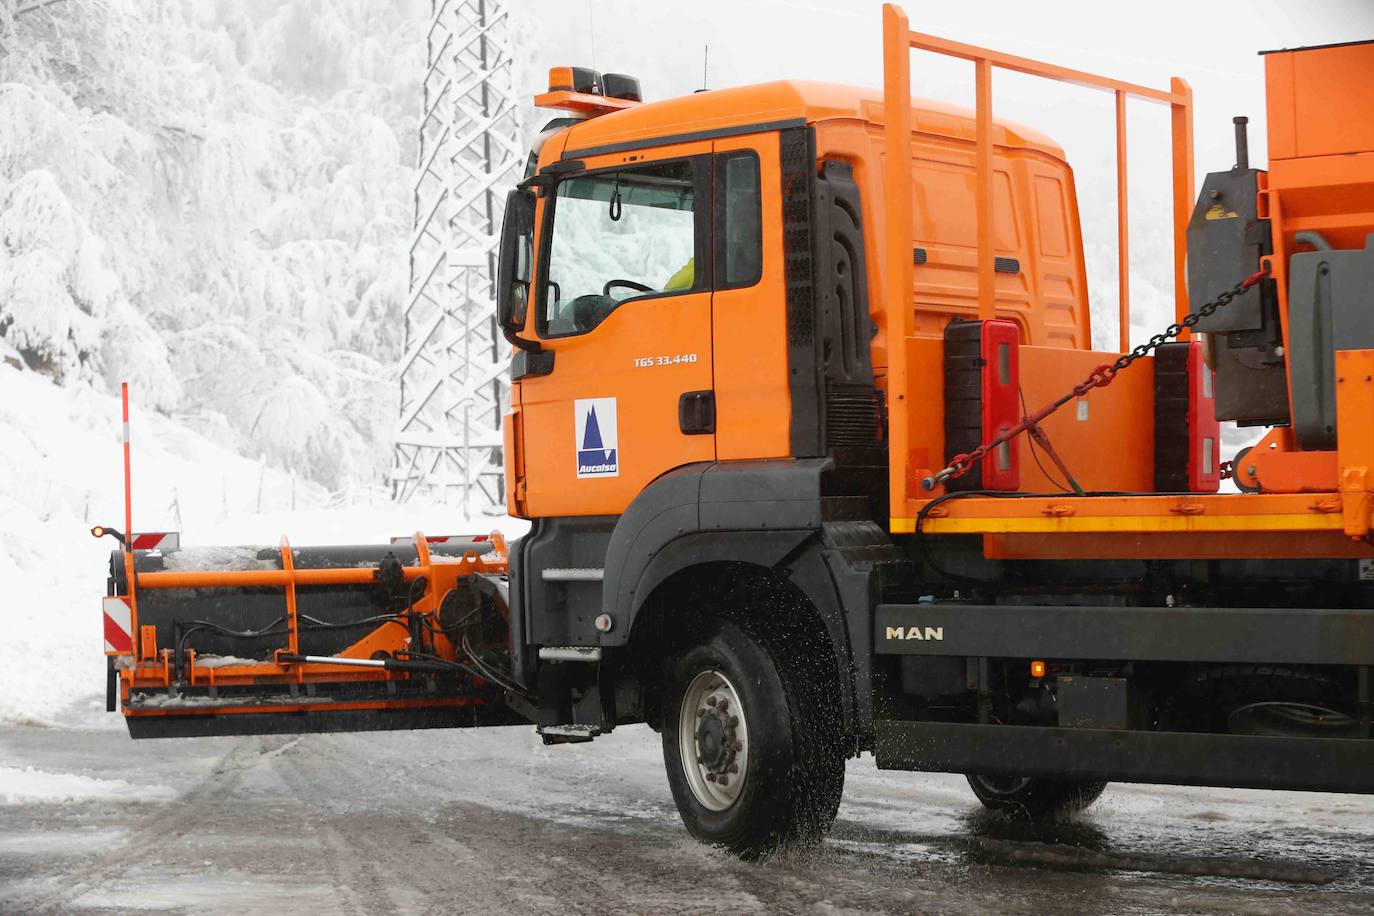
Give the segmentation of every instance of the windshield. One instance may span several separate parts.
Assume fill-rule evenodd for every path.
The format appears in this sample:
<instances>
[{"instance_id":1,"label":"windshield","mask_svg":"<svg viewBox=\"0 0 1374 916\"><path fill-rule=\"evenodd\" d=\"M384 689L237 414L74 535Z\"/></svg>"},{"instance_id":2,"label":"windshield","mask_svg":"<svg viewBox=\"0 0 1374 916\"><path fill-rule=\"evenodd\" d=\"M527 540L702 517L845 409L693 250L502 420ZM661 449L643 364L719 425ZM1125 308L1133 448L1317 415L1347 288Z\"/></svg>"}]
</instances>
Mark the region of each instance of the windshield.
<instances>
[{"instance_id":1,"label":"windshield","mask_svg":"<svg viewBox=\"0 0 1374 916\"><path fill-rule=\"evenodd\" d=\"M542 332L547 336L586 333L602 321L616 306L627 300L684 292L698 287L695 269L695 202L694 165L686 160L566 179L557 188Z\"/></svg>"}]
</instances>

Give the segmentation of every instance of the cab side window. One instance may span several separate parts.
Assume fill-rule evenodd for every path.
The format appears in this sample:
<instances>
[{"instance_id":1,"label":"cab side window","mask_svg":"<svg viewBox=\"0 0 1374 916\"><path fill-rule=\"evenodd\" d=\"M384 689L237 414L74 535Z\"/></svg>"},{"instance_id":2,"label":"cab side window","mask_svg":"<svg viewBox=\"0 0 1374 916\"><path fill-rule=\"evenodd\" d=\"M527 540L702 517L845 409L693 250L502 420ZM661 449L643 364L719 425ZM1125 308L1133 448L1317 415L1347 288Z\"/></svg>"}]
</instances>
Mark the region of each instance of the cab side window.
<instances>
[{"instance_id":1,"label":"cab side window","mask_svg":"<svg viewBox=\"0 0 1374 916\"><path fill-rule=\"evenodd\" d=\"M704 232L699 221L700 177L705 163L688 159L570 177L560 182L553 197L552 228L539 328L542 337L556 337L588 333L622 304L704 289L710 284L707 271L698 269Z\"/></svg>"},{"instance_id":2,"label":"cab side window","mask_svg":"<svg viewBox=\"0 0 1374 916\"><path fill-rule=\"evenodd\" d=\"M721 154L717 157L715 169L715 262L716 268L715 289L727 289L753 285L760 279L762 262L762 231L759 162L758 156L750 151Z\"/></svg>"}]
</instances>

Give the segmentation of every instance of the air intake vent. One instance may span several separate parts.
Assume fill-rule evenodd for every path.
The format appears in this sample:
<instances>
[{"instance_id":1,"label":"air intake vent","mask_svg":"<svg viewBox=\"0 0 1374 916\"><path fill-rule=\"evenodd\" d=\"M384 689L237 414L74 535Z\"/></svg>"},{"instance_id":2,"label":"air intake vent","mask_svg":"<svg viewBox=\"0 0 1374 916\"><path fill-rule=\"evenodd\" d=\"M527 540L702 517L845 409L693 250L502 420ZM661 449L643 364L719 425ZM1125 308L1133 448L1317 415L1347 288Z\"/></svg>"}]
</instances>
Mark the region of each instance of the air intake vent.
<instances>
[{"instance_id":1,"label":"air intake vent","mask_svg":"<svg viewBox=\"0 0 1374 916\"><path fill-rule=\"evenodd\" d=\"M816 168L810 140L810 132L803 128L781 131L780 160L782 174L784 263L788 340L792 346L810 346L814 340L815 322L812 278L811 195L810 178Z\"/></svg>"},{"instance_id":2,"label":"air intake vent","mask_svg":"<svg viewBox=\"0 0 1374 916\"><path fill-rule=\"evenodd\" d=\"M826 424L825 428L827 448L858 447L871 447L881 442L881 433L877 395L873 386L832 384L827 385L826 404Z\"/></svg>"},{"instance_id":3,"label":"air intake vent","mask_svg":"<svg viewBox=\"0 0 1374 916\"><path fill-rule=\"evenodd\" d=\"M1019 274L1020 270L1019 260L1015 258L1000 257L996 257L994 261L994 266L995 272L1009 274Z\"/></svg>"}]
</instances>

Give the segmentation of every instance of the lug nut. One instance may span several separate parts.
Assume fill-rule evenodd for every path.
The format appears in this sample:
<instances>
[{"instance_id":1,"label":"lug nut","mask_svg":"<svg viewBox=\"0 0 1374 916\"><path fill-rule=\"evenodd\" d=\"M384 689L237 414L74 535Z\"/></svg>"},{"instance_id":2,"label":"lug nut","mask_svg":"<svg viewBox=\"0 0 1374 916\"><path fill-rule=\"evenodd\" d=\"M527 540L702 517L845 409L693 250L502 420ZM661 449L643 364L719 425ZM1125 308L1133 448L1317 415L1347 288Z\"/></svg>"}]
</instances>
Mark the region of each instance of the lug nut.
<instances>
[{"instance_id":1,"label":"lug nut","mask_svg":"<svg viewBox=\"0 0 1374 916\"><path fill-rule=\"evenodd\" d=\"M729 702L727 698L721 698L719 701L719 709L723 711L728 708Z\"/></svg>"},{"instance_id":2,"label":"lug nut","mask_svg":"<svg viewBox=\"0 0 1374 916\"><path fill-rule=\"evenodd\" d=\"M733 743L733 750L737 752L741 751L743 747L742 742L736 739Z\"/></svg>"},{"instance_id":3,"label":"lug nut","mask_svg":"<svg viewBox=\"0 0 1374 916\"><path fill-rule=\"evenodd\" d=\"M738 765L733 763L727 768L727 772L733 774L738 772Z\"/></svg>"},{"instance_id":4,"label":"lug nut","mask_svg":"<svg viewBox=\"0 0 1374 916\"><path fill-rule=\"evenodd\" d=\"M705 709L698 709L696 713L696 717L700 718L704 717L705 713Z\"/></svg>"},{"instance_id":5,"label":"lug nut","mask_svg":"<svg viewBox=\"0 0 1374 916\"><path fill-rule=\"evenodd\" d=\"M739 722L739 717L731 715L729 719L729 725L732 727L738 726Z\"/></svg>"},{"instance_id":6,"label":"lug nut","mask_svg":"<svg viewBox=\"0 0 1374 916\"><path fill-rule=\"evenodd\" d=\"M715 783L718 779L714 773L707 773L706 776L706 781L711 783Z\"/></svg>"},{"instance_id":7,"label":"lug nut","mask_svg":"<svg viewBox=\"0 0 1374 916\"><path fill-rule=\"evenodd\" d=\"M728 785L729 776L722 774L716 780L719 785L724 786Z\"/></svg>"},{"instance_id":8,"label":"lug nut","mask_svg":"<svg viewBox=\"0 0 1374 916\"><path fill-rule=\"evenodd\" d=\"M713 708L717 707L718 700L714 695L707 698L706 701L707 705Z\"/></svg>"}]
</instances>

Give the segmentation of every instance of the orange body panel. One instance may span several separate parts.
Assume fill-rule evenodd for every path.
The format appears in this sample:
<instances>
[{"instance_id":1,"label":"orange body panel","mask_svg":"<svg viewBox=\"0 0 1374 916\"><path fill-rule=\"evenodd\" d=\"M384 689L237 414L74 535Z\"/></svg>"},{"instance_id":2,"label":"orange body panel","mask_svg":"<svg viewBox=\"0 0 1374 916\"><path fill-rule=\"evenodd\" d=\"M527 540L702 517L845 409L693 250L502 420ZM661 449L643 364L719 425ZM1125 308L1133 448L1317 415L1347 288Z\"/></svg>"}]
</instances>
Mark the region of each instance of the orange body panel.
<instances>
[{"instance_id":1,"label":"orange body panel","mask_svg":"<svg viewBox=\"0 0 1374 916\"><path fill-rule=\"evenodd\" d=\"M1109 387L1093 389L1055 413L1041 425L1056 450L1085 491L1150 492L1154 487L1154 400L1152 359L1142 359L1129 371L1118 376ZM1116 354L1086 351L1067 352L1039 347L1020 348L1022 391L1029 407L1052 402L1084 378L1095 367L1113 359ZM1031 492L1050 492L1059 488L1043 474L1041 464L1057 478L1061 476L1043 453L1038 465L1027 442L1022 445L1021 489Z\"/></svg>"},{"instance_id":2,"label":"orange body panel","mask_svg":"<svg viewBox=\"0 0 1374 916\"><path fill-rule=\"evenodd\" d=\"M1343 498L1335 494L1234 494L1135 495L1078 497L1071 495L1032 495L1014 499L970 498L949 501L933 507L926 515L920 530L932 533L972 533L1056 535L1078 533L1112 533L1148 538L1161 533L1262 531L1275 532L1339 532L1342 526Z\"/></svg>"},{"instance_id":3,"label":"orange body panel","mask_svg":"<svg viewBox=\"0 0 1374 916\"><path fill-rule=\"evenodd\" d=\"M1338 488L1338 464L1335 452L1299 451L1290 427L1274 428L1246 453L1244 459L1236 462L1234 475L1238 483L1248 489L1277 493L1318 492L1331 492Z\"/></svg>"},{"instance_id":4,"label":"orange body panel","mask_svg":"<svg viewBox=\"0 0 1374 916\"><path fill-rule=\"evenodd\" d=\"M1374 85L1368 78L1374 63L1374 42L1359 43L1267 53L1264 57L1267 93L1268 149L1271 164L1277 160L1368 152L1374 151L1374 123L1363 117L1353 117L1351 112L1364 112L1374 109Z\"/></svg>"},{"instance_id":5,"label":"orange body panel","mask_svg":"<svg viewBox=\"0 0 1374 916\"><path fill-rule=\"evenodd\" d=\"M140 638L140 644L139 657L144 658L153 658L157 656L156 626L139 626Z\"/></svg>"},{"instance_id":6,"label":"orange body panel","mask_svg":"<svg viewBox=\"0 0 1374 916\"><path fill-rule=\"evenodd\" d=\"M759 157L763 248L762 275L758 283L749 287L715 291L712 300L713 379L716 402L716 458L723 460L786 457L790 452L789 389L782 223L766 214L781 214L781 176L777 142L761 142L757 135L717 140L714 145L715 153L753 148Z\"/></svg>"},{"instance_id":7,"label":"orange body panel","mask_svg":"<svg viewBox=\"0 0 1374 916\"><path fill-rule=\"evenodd\" d=\"M1081 239L1072 172L1059 156L1032 146L995 147L995 180L993 184L995 256L1017 260L1018 273L994 273L995 315L1017 323L1023 343L1078 348L1088 347L1091 337ZM918 336L939 336L950 319L979 317L978 244L973 183L974 151L972 144L935 132L948 129L947 124L927 123L917 108L911 149L912 227L911 247L922 250L926 261L912 267L913 333ZM851 161L865 201L883 201L881 122L829 122L817 125L817 156ZM883 255L887 242L884 212L867 206L864 213L870 278L880 278L885 271ZM887 325L883 296L870 298L874 321L882 328ZM874 366L885 367L886 335L875 341Z\"/></svg>"},{"instance_id":8,"label":"orange body panel","mask_svg":"<svg viewBox=\"0 0 1374 916\"><path fill-rule=\"evenodd\" d=\"M945 465L944 427L944 402L943 341L937 338L907 338L907 384L904 391L897 391L893 396L894 400L907 403L903 415L908 419L905 463L905 489L912 493L920 492L920 481Z\"/></svg>"},{"instance_id":9,"label":"orange body panel","mask_svg":"<svg viewBox=\"0 0 1374 916\"><path fill-rule=\"evenodd\" d=\"M524 439L521 450L525 474L523 482L526 510L533 516L619 515L651 480L679 465L715 459L714 435L685 435L679 430L678 401L683 392L711 389L713 357L711 291L703 291L632 302L616 309L590 333L542 340L542 346L554 355L553 373L518 381ZM615 398L618 470L614 476L578 477L577 400ZM588 170L710 154L710 141L660 146L647 155L643 150L583 158ZM606 117L635 117L654 106L644 106ZM660 357L691 357L690 361L660 364ZM536 309L531 308L529 325L534 326Z\"/></svg>"},{"instance_id":10,"label":"orange body panel","mask_svg":"<svg viewBox=\"0 0 1374 916\"><path fill-rule=\"evenodd\" d=\"M553 90L536 96L534 100L535 106L563 110L578 114L602 114L634 107L641 103L568 90Z\"/></svg>"},{"instance_id":11,"label":"orange body panel","mask_svg":"<svg viewBox=\"0 0 1374 916\"><path fill-rule=\"evenodd\" d=\"M510 407L503 419L502 431L503 439L503 454L505 463L507 483L506 492L507 511L510 515L519 517L526 514L524 485L525 475L522 457L523 436L520 407L518 397L519 387L513 384Z\"/></svg>"},{"instance_id":12,"label":"orange body panel","mask_svg":"<svg viewBox=\"0 0 1374 916\"><path fill-rule=\"evenodd\" d=\"M1144 492L1153 488L1153 377L1148 358L1135 369L1118 377L1111 386L1094 390L1064 407L1041 426L1084 490ZM908 343L909 414L911 421L907 450L908 489L920 493L919 481L945 465L942 341L934 338L911 338ZM1028 405L1040 405L1053 400L1115 354L1023 346L1020 351L1022 392ZM1030 492L1053 492L1061 488L1045 474L1045 468L1058 480L1061 476L1048 458L1023 441L1020 461L1021 489ZM903 516L913 517L925 500L911 499ZM925 498L944 492L939 488Z\"/></svg>"},{"instance_id":13,"label":"orange body panel","mask_svg":"<svg viewBox=\"0 0 1374 916\"><path fill-rule=\"evenodd\" d=\"M1374 350L1337 350L1335 367L1336 376L1338 455L1340 470L1339 484L1344 506L1345 533L1352 538L1364 538L1371 533L1371 510L1374 506L1374 444Z\"/></svg>"}]
</instances>

